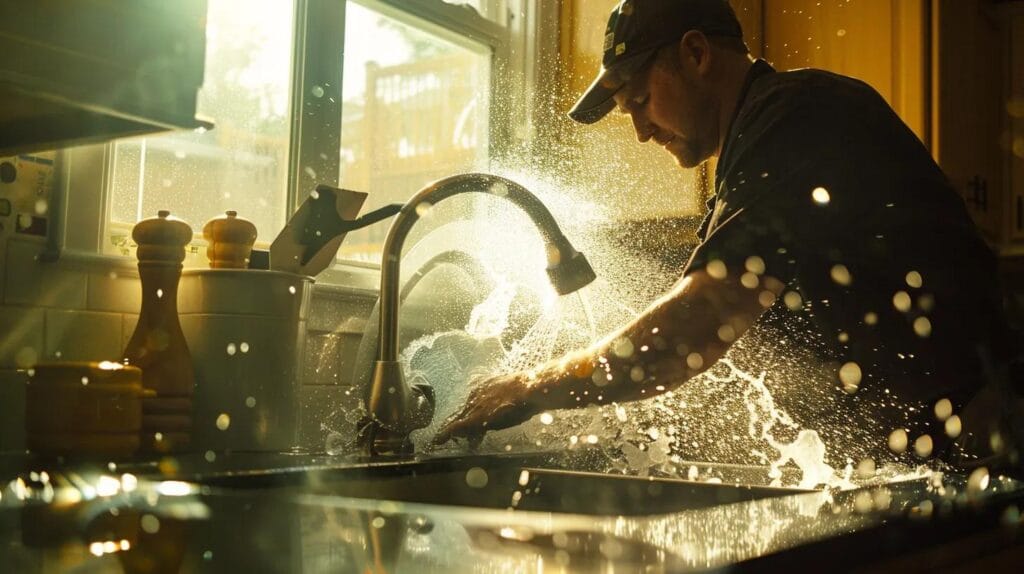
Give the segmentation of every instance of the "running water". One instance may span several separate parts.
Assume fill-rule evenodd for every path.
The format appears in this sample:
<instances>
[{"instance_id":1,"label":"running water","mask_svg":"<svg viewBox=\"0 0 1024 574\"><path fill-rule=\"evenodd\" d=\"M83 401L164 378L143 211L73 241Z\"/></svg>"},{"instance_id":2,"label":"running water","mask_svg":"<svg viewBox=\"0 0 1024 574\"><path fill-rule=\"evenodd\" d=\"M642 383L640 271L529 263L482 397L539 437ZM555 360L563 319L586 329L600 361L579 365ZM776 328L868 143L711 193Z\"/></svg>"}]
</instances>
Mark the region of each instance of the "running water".
<instances>
[{"instance_id":1,"label":"running water","mask_svg":"<svg viewBox=\"0 0 1024 574\"><path fill-rule=\"evenodd\" d=\"M781 368L799 361L787 356L785 341L765 337L751 344L756 328L749 331L715 367L674 390L640 402L545 413L518 427L489 433L480 447L485 451L592 448L607 456L607 470L645 476L654 472L701 480L722 480L719 476L687 461L711 461L765 466L763 483L784 486L850 488L858 458L830 451L819 429L802 427L772 393L824 384L796 368ZM505 223L498 228L473 221L460 228L459 245L466 245L465 236L474 236L472 253L491 276L494 289L472 310L464 329L431 334L405 343L401 356L409 383L428 382L434 389L438 404L432 425L411 434L418 451L426 450L443 421L466 402L472 383L505 372L526 371L567 352L588 346L632 320L676 280L679 270L632 250L596 230L608 217L543 186L524 181L566 226L565 231L591 261L600 278L571 297L557 297L544 277L544 252L528 220L513 208L490 207L489 218L500 217ZM337 428L324 429L347 436L351 432L341 427L359 416L336 416ZM524 301L532 301L530 321L522 323ZM801 396L785 404L802 404L814 399ZM450 443L446 450L466 448Z\"/></svg>"},{"instance_id":2,"label":"running water","mask_svg":"<svg viewBox=\"0 0 1024 574\"><path fill-rule=\"evenodd\" d=\"M576 295L580 303L581 309L586 318L589 329L589 335L590 343L596 342L599 336L593 316L593 312L591 308L589 298L586 293L589 288L585 287L577 291Z\"/></svg>"}]
</instances>

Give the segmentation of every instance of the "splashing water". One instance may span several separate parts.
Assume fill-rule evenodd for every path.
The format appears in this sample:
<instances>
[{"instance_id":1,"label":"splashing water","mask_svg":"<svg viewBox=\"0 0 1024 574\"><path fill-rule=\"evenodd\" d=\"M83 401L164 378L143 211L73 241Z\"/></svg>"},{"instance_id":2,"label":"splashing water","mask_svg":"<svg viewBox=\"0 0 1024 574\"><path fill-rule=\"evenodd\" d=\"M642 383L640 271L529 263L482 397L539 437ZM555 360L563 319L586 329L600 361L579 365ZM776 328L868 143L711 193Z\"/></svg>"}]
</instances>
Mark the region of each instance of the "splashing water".
<instances>
[{"instance_id":1,"label":"splashing water","mask_svg":"<svg viewBox=\"0 0 1024 574\"><path fill-rule=\"evenodd\" d=\"M434 388L437 402L433 424L411 434L417 449L425 450L442 422L465 402L473 379L513 371L525 371L567 352L589 346L603 334L623 326L676 281L681 263L669 264L630 247L648 240L643 229L628 238L603 233L599 223L610 220L601 210L521 174L507 174L541 197L579 249L587 254L600 277L574 297L555 297L543 273L544 251L530 221L516 209L499 201L487 208L487 217L465 221L457 234L461 247L471 235L474 255L493 280L494 289L472 311L464 329L430 334L407 343L400 356L410 383L427 382ZM848 453L844 476L837 475L835 463L842 464L831 442L838 433L860 438L860 429L845 429L840 415L834 415L828 424L842 432L829 434L800 425L777 400L779 391L787 399L815 380L792 365L801 361L786 356L786 342L767 336L756 342L756 325L711 369L677 389L643 401L550 413L514 428L488 433L481 447L484 451L591 448L601 451L608 458L608 470L648 476L651 472L705 480L721 479L687 461L713 461L765 465L765 482L785 486L849 488L853 472ZM539 314L512 336L511 319L524 292L540 299ZM797 395L795 404L817 400ZM341 423L346 424L359 417L350 413ZM491 224L497 217L504 223L497 229Z\"/></svg>"},{"instance_id":2,"label":"splashing water","mask_svg":"<svg viewBox=\"0 0 1024 574\"><path fill-rule=\"evenodd\" d=\"M576 293L576 294L583 312L586 318L589 329L589 336L590 342L594 342L597 340L599 335L593 318L593 312L591 308L589 299L585 292L587 288L585 287Z\"/></svg>"}]
</instances>

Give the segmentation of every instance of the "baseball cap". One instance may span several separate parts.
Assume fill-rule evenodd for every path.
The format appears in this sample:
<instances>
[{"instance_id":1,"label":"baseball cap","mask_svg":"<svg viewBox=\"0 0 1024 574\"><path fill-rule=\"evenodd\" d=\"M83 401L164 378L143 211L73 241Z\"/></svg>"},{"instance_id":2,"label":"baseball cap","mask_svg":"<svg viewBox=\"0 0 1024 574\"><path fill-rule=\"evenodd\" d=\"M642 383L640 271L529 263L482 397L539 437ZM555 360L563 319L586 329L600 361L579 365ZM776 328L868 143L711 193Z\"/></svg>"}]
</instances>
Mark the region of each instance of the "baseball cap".
<instances>
[{"instance_id":1,"label":"baseball cap","mask_svg":"<svg viewBox=\"0 0 1024 574\"><path fill-rule=\"evenodd\" d=\"M602 67L597 77L568 113L570 117L579 122L589 124L598 121L614 108L613 94L636 72L646 64L657 50L669 43L679 39L690 30L698 30L709 36L724 36L742 38L742 30L734 11L727 0L623 0L611 12L604 36Z\"/></svg>"}]
</instances>

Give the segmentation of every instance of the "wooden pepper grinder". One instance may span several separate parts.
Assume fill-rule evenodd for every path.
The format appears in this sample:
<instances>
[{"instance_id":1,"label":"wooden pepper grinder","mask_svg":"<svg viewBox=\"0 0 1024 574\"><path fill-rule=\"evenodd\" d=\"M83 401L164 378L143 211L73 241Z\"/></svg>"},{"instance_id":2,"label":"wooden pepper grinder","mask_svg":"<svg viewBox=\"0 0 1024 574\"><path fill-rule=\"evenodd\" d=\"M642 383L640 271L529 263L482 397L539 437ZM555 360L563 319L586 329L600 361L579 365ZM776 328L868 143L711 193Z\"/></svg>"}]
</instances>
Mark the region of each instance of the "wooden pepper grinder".
<instances>
[{"instance_id":1,"label":"wooden pepper grinder","mask_svg":"<svg viewBox=\"0 0 1024 574\"><path fill-rule=\"evenodd\" d=\"M208 242L207 254L211 268L247 269L253 246L257 236L257 230L254 224L248 220L237 216L237 211L227 211L225 215L216 217L208 221L203 227L203 236Z\"/></svg>"},{"instance_id":2,"label":"wooden pepper grinder","mask_svg":"<svg viewBox=\"0 0 1024 574\"><path fill-rule=\"evenodd\" d=\"M138 246L137 255L142 288L142 304L136 329L124 352L125 361L142 369L143 388L155 391L157 396L143 399L142 450L152 452L181 452L187 449L191 438L192 416L192 400L195 378L191 357L181 328L177 311L177 292L185 255L185 246L192 240L192 230L186 222L170 216L169 211L159 211L158 216L141 221L133 228L132 236Z\"/></svg>"}]
</instances>

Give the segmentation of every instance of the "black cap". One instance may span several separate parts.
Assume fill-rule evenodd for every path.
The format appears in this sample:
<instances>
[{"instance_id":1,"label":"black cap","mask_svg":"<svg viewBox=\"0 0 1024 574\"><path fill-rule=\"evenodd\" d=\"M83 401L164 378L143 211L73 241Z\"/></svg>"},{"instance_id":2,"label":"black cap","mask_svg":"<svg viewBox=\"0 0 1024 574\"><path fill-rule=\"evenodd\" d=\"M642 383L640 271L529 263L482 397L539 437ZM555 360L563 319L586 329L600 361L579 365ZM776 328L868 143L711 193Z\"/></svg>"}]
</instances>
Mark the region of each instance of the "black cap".
<instances>
[{"instance_id":1,"label":"black cap","mask_svg":"<svg viewBox=\"0 0 1024 574\"><path fill-rule=\"evenodd\" d=\"M576 121L589 124L598 121L615 107L613 96L635 71L641 68L658 49L678 39L691 30L698 30L709 36L722 36L742 38L742 30L734 11L726 0L624 0L613 9L609 18L604 39L602 68L594 81L569 112L569 116Z\"/></svg>"}]
</instances>

